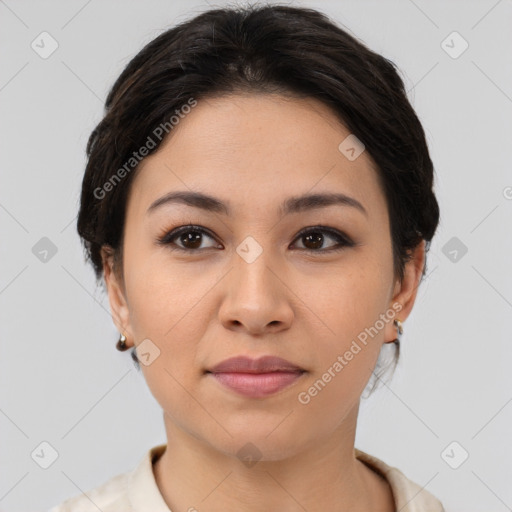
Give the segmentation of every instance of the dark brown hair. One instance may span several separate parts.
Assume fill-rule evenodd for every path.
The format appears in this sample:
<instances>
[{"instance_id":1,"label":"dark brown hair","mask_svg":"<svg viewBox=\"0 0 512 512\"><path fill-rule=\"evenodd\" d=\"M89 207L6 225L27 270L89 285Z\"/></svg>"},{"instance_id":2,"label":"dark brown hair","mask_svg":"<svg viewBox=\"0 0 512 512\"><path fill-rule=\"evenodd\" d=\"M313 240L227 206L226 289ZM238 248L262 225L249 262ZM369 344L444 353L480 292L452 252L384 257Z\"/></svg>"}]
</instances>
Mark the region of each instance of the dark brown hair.
<instances>
[{"instance_id":1,"label":"dark brown hair","mask_svg":"<svg viewBox=\"0 0 512 512\"><path fill-rule=\"evenodd\" d=\"M363 144L377 167L379 181L385 193L390 221L395 277L403 280L405 263L411 258L411 253L424 239L428 250L439 221L439 206L433 191L433 167L422 126L407 97L404 85L393 62L374 52L315 9L273 4L256 6L217 8L206 11L164 32L146 45L127 65L112 87L106 100L104 117L91 134L87 146L88 160L83 180L77 228L84 246L86 259L92 262L98 282L102 281L101 246L111 247L118 272L122 277L122 251L127 195L137 169L133 154L144 146L152 148L146 154L154 153L171 128L170 118L192 100L241 92L254 93L280 93L288 96L311 97L323 102ZM168 128L160 139L154 134L161 126ZM398 360L399 345L396 341L395 366Z\"/></svg>"}]
</instances>

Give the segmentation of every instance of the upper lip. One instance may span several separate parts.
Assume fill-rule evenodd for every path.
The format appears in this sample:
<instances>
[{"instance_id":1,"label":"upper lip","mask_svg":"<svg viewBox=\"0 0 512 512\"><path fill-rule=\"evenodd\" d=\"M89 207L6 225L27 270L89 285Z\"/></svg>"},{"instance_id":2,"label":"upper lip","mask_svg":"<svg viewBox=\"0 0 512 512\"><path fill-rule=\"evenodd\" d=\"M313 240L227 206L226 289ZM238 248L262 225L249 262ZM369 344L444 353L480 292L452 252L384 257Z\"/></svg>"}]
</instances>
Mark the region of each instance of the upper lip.
<instances>
[{"instance_id":1,"label":"upper lip","mask_svg":"<svg viewBox=\"0 0 512 512\"><path fill-rule=\"evenodd\" d=\"M302 368L282 358L268 355L255 359L249 357L243 356L232 357L221 362L208 370L206 372L217 373L257 373L282 372L291 372L304 371Z\"/></svg>"}]
</instances>

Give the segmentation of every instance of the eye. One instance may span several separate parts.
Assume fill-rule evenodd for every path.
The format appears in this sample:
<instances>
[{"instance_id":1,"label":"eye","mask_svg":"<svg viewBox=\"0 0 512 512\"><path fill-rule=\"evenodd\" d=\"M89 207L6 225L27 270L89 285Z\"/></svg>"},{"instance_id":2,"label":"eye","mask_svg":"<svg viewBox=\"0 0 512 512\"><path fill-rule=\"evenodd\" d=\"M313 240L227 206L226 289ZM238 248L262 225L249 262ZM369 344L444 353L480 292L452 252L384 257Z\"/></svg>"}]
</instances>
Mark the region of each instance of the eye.
<instances>
[{"instance_id":1,"label":"eye","mask_svg":"<svg viewBox=\"0 0 512 512\"><path fill-rule=\"evenodd\" d=\"M157 238L157 243L164 246L173 245L172 250L178 250L188 252L198 252L205 249L212 248L222 249L222 245L218 243L213 235L207 230L199 226L193 225L186 225L172 230ZM322 253L341 250L347 247L352 247L356 245L347 235L335 229L324 226L314 226L302 230L294 240L302 240L305 247L302 250L310 252ZM201 247L204 237L210 238L213 242L209 247ZM324 242L329 239L334 240L335 244L327 248L322 248Z\"/></svg>"},{"instance_id":2,"label":"eye","mask_svg":"<svg viewBox=\"0 0 512 512\"><path fill-rule=\"evenodd\" d=\"M157 239L157 243L164 245L174 245L173 249L181 250L186 252L197 251L200 249L202 238L205 234L210 239L215 240L213 236L208 233L205 229L194 225L189 225L185 226L182 226L167 233ZM210 247L223 248L217 242ZM184 247L179 245L173 240L177 239Z\"/></svg>"},{"instance_id":3,"label":"eye","mask_svg":"<svg viewBox=\"0 0 512 512\"><path fill-rule=\"evenodd\" d=\"M303 240L303 245L306 246L304 250L310 252L325 252L338 251L343 249L346 247L352 247L356 245L347 235L332 228L324 226L316 226L314 227L306 228L299 233L295 240ZM321 246L324 244L325 240L330 238L336 242L334 245L326 249L321 249Z\"/></svg>"}]
</instances>

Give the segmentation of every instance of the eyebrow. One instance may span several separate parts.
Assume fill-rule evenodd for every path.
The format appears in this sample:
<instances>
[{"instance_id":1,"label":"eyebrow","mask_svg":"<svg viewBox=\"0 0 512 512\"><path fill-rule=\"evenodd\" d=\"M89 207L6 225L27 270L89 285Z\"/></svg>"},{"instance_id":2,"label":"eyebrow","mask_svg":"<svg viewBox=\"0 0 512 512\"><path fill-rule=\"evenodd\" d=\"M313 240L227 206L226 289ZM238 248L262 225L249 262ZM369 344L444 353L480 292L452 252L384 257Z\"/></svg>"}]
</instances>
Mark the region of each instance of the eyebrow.
<instances>
[{"instance_id":1,"label":"eyebrow","mask_svg":"<svg viewBox=\"0 0 512 512\"><path fill-rule=\"evenodd\" d=\"M360 202L354 198L342 193L320 193L316 194L307 194L299 196L290 197L283 202L279 210L281 215L285 215L337 205L345 206L355 208L368 217L368 212ZM232 210L229 203L225 203L218 199L212 196L197 192L183 191L174 191L166 194L153 202L147 209L146 214L148 214L165 204L177 203L182 204L212 212L230 216Z\"/></svg>"}]
</instances>

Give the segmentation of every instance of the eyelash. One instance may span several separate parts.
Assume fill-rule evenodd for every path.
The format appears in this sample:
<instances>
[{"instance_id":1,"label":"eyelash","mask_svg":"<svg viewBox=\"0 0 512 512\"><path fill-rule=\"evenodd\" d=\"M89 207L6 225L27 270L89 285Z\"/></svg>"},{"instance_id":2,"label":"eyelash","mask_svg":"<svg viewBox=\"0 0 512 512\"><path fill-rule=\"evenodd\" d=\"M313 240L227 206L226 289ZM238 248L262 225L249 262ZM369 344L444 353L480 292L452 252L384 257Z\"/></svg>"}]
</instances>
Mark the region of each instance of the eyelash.
<instances>
[{"instance_id":1,"label":"eyelash","mask_svg":"<svg viewBox=\"0 0 512 512\"><path fill-rule=\"evenodd\" d=\"M319 225L306 228L300 231L295 238L294 241L299 239L311 233L326 233L337 241L337 245L327 249L298 249L310 253L327 253L340 251L346 248L355 247L356 243L343 233L328 227ZM173 240L183 234L191 232L205 234L215 240L215 237L207 230L199 226L191 224L179 227L165 233L156 239L157 244L165 246L173 245L172 250L176 250L187 253L200 252L210 249L214 249L216 247L211 247L204 249L191 249L178 246Z\"/></svg>"}]
</instances>

